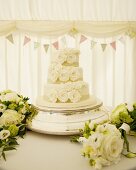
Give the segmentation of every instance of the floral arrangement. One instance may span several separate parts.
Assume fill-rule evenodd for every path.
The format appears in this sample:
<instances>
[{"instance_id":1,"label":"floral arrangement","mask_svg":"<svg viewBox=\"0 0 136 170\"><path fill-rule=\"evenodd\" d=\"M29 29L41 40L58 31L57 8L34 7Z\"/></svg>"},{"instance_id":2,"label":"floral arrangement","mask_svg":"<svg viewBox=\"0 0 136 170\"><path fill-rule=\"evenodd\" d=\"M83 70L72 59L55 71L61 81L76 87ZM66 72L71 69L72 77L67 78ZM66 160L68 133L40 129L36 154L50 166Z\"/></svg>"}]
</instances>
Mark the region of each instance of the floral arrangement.
<instances>
[{"instance_id":1,"label":"floral arrangement","mask_svg":"<svg viewBox=\"0 0 136 170\"><path fill-rule=\"evenodd\" d=\"M17 141L18 137L23 137L26 132L26 129L27 123L31 121L33 117L37 114L37 112L34 107L30 104L28 102L29 98L23 96L16 93L16 92L9 90L4 91L0 92L0 158L2 157L6 160L5 152L11 150L15 150L18 143Z\"/></svg>"},{"instance_id":2,"label":"floral arrangement","mask_svg":"<svg viewBox=\"0 0 136 170\"><path fill-rule=\"evenodd\" d=\"M48 100L55 103L60 101L61 102L70 102L75 103L81 100L81 98L88 95L88 86L85 82L81 81L79 81L77 82L71 83L71 82L63 84L58 84L60 85L56 84L57 85L53 84L53 85L48 84L46 87L45 93Z\"/></svg>"},{"instance_id":3,"label":"floral arrangement","mask_svg":"<svg viewBox=\"0 0 136 170\"><path fill-rule=\"evenodd\" d=\"M136 153L131 152L129 148L129 143L127 138L127 134L135 135L136 129L136 103L131 106L126 104L122 104L118 106L114 109L110 115L110 121L102 124L94 124L96 123L90 121L86 123L84 129L80 129L81 134L77 136L73 136L71 139L72 142L77 142L82 143L83 146L82 151L82 155L88 159L89 159L89 161L90 165L96 169L100 169L104 166L109 166L109 165L118 163L122 154L127 157L130 158L136 157Z\"/></svg>"}]
</instances>

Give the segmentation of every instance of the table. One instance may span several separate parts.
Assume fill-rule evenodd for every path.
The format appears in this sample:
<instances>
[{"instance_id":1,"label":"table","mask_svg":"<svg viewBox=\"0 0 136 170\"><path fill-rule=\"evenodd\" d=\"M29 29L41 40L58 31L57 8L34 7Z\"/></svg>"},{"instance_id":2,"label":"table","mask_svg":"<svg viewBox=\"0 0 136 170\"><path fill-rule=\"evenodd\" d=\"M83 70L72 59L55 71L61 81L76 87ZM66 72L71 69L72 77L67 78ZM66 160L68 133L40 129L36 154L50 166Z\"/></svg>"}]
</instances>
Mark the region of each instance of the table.
<instances>
[{"instance_id":1,"label":"table","mask_svg":"<svg viewBox=\"0 0 136 170\"><path fill-rule=\"evenodd\" d=\"M16 151L12 151L7 154L7 161L1 160L0 163L0 170L91 170L94 169L90 167L88 161L84 158L81 155L81 146L83 145L72 143L70 142L69 137L70 136L56 136L41 134L34 132L29 131L25 137L25 139L19 139L20 144ZM136 170L136 158L130 159L126 158L122 156L123 157L119 164L108 167L103 168L103 170ZM132 137L129 137L129 138L131 145L131 149L133 149L133 151L136 151L136 138Z\"/></svg>"}]
</instances>

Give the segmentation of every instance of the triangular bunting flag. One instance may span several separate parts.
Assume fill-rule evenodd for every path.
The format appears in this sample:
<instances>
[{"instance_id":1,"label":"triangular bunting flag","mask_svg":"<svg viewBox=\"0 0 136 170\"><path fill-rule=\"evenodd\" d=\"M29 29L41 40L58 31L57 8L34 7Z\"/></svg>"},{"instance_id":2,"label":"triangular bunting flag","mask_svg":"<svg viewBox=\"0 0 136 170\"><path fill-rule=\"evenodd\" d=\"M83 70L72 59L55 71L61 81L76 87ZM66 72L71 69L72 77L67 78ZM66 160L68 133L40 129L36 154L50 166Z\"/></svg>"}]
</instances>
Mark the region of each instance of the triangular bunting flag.
<instances>
[{"instance_id":1,"label":"triangular bunting flag","mask_svg":"<svg viewBox=\"0 0 136 170\"><path fill-rule=\"evenodd\" d=\"M52 44L57 51L59 48L59 44L57 40L56 42L52 43Z\"/></svg>"},{"instance_id":2,"label":"triangular bunting flag","mask_svg":"<svg viewBox=\"0 0 136 170\"><path fill-rule=\"evenodd\" d=\"M26 35L24 38L24 43L23 44L24 46L30 41L32 40L28 37Z\"/></svg>"},{"instance_id":3,"label":"triangular bunting flag","mask_svg":"<svg viewBox=\"0 0 136 170\"><path fill-rule=\"evenodd\" d=\"M34 49L35 49L39 48L40 44L39 42L34 42Z\"/></svg>"},{"instance_id":4,"label":"triangular bunting flag","mask_svg":"<svg viewBox=\"0 0 136 170\"><path fill-rule=\"evenodd\" d=\"M93 49L93 48L96 44L96 42L92 40L91 43L91 49Z\"/></svg>"},{"instance_id":5,"label":"triangular bunting flag","mask_svg":"<svg viewBox=\"0 0 136 170\"><path fill-rule=\"evenodd\" d=\"M43 45L46 53L47 53L49 48L49 44L45 44Z\"/></svg>"},{"instance_id":6,"label":"triangular bunting flag","mask_svg":"<svg viewBox=\"0 0 136 170\"><path fill-rule=\"evenodd\" d=\"M124 38L122 37L120 37L119 40L123 45L125 42Z\"/></svg>"},{"instance_id":7,"label":"triangular bunting flag","mask_svg":"<svg viewBox=\"0 0 136 170\"><path fill-rule=\"evenodd\" d=\"M101 44L101 45L103 52L105 51L107 44Z\"/></svg>"},{"instance_id":8,"label":"triangular bunting flag","mask_svg":"<svg viewBox=\"0 0 136 170\"><path fill-rule=\"evenodd\" d=\"M66 45L66 40L65 36L61 38L61 42L65 45Z\"/></svg>"},{"instance_id":9,"label":"triangular bunting flag","mask_svg":"<svg viewBox=\"0 0 136 170\"><path fill-rule=\"evenodd\" d=\"M14 43L13 38L12 34L9 35L5 38L8 39L13 45Z\"/></svg>"},{"instance_id":10,"label":"triangular bunting flag","mask_svg":"<svg viewBox=\"0 0 136 170\"><path fill-rule=\"evenodd\" d=\"M115 41L111 43L110 44L115 51L116 51L116 41Z\"/></svg>"},{"instance_id":11,"label":"triangular bunting flag","mask_svg":"<svg viewBox=\"0 0 136 170\"><path fill-rule=\"evenodd\" d=\"M80 44L86 40L88 40L86 39L88 38L83 35L81 35L80 40Z\"/></svg>"}]
</instances>

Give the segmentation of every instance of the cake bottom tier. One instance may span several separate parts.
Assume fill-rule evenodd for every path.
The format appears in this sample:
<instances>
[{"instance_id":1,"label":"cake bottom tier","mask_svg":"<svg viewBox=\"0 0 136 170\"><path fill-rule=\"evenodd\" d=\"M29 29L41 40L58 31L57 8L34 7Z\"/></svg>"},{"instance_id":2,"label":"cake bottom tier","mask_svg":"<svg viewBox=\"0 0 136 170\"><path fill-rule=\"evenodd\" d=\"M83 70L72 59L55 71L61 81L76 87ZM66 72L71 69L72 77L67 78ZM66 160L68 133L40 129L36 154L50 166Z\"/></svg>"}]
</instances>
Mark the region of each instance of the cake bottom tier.
<instances>
[{"instance_id":1,"label":"cake bottom tier","mask_svg":"<svg viewBox=\"0 0 136 170\"><path fill-rule=\"evenodd\" d=\"M89 88L87 83L83 81L78 81L76 82L70 82L62 84L49 84L45 85L44 94L44 96L43 96L46 101L53 103L77 103L81 101L85 100L89 98Z\"/></svg>"},{"instance_id":2,"label":"cake bottom tier","mask_svg":"<svg viewBox=\"0 0 136 170\"><path fill-rule=\"evenodd\" d=\"M78 112L82 111L95 109L99 108L103 104L101 100L92 95L91 94L88 99L81 101L77 103L54 103L48 102L48 101L44 99L44 96L40 96L38 97L36 102L35 105L36 106L38 110L49 111L53 112L52 111L64 113L68 113L68 114L72 112Z\"/></svg>"}]
</instances>

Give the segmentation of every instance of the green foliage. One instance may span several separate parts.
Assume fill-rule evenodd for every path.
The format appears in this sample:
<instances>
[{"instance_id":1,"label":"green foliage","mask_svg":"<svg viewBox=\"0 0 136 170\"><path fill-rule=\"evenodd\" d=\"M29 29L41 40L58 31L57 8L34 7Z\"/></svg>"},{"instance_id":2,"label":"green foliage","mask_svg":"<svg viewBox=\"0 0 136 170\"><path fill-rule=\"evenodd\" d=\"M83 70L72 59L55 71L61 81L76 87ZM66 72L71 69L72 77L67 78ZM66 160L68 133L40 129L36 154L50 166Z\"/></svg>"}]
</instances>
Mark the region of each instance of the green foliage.
<instances>
[{"instance_id":1,"label":"green foliage","mask_svg":"<svg viewBox=\"0 0 136 170\"><path fill-rule=\"evenodd\" d=\"M6 160L6 156L5 152L12 150L16 150L16 148L18 144L17 140L19 136L20 137L23 138L27 130L27 126L28 122L32 121L33 117L38 113L35 107L32 105L28 103L29 98L28 97L24 97L21 95L15 93L10 90L5 90L7 91L0 92L0 95L4 96L5 95L8 93L12 93L10 98L10 101L8 101L8 97L6 101L0 101L1 104L5 105L5 111L3 108L3 112L0 113L0 121L2 122L0 128L0 134L1 132L0 141L0 157L3 157L4 160ZM17 121L17 117L19 117L21 121ZM4 132L6 133L7 131L6 137L2 137L4 136ZM13 99L11 99L12 95L13 97ZM6 112L8 109L8 115L7 112ZM4 131L5 129L6 131L6 132ZM22 117L22 119L20 118ZM17 112L14 112L15 111Z\"/></svg>"}]
</instances>

